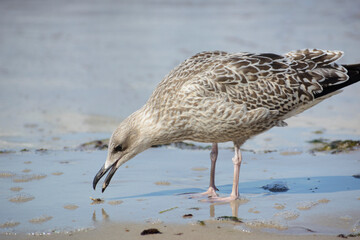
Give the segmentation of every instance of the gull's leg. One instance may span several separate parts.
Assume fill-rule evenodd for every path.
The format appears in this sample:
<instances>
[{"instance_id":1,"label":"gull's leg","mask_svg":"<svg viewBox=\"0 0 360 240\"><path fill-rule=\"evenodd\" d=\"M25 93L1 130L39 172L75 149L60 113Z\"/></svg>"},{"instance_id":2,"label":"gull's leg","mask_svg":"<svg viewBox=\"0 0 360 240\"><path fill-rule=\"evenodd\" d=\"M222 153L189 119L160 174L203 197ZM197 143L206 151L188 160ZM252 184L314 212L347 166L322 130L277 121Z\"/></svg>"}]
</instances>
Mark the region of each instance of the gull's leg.
<instances>
[{"instance_id":1,"label":"gull's leg","mask_svg":"<svg viewBox=\"0 0 360 240\"><path fill-rule=\"evenodd\" d=\"M239 175L242 158L240 149L240 145L236 144L234 144L235 148L235 155L232 160L234 165L234 173L232 190L231 195L228 197L212 197L208 200L211 201L218 202L216 201L223 202L229 202L235 200L239 198L239 193L238 189L239 183Z\"/></svg>"},{"instance_id":2,"label":"gull's leg","mask_svg":"<svg viewBox=\"0 0 360 240\"><path fill-rule=\"evenodd\" d=\"M239 178L240 168L242 160L241 152L240 150L240 146L235 144L235 155L233 159L234 168L234 172L233 183L232 192L230 196L230 198L234 199L238 199L239 197L239 193L238 189L239 183Z\"/></svg>"},{"instance_id":3,"label":"gull's leg","mask_svg":"<svg viewBox=\"0 0 360 240\"><path fill-rule=\"evenodd\" d=\"M218 196L216 192L217 191L218 191L217 187L215 185L215 170L218 153L218 145L217 143L213 143L212 145L212 149L210 155L211 162L210 179L209 187L207 191L201 194L203 195L207 195L210 197L216 197Z\"/></svg>"},{"instance_id":4,"label":"gull's leg","mask_svg":"<svg viewBox=\"0 0 360 240\"><path fill-rule=\"evenodd\" d=\"M210 154L211 164L210 179L209 190L210 188L213 189L215 191L219 191L215 185L215 171L216 163L218 155L218 145L217 143L213 143L212 145L212 149Z\"/></svg>"}]
</instances>

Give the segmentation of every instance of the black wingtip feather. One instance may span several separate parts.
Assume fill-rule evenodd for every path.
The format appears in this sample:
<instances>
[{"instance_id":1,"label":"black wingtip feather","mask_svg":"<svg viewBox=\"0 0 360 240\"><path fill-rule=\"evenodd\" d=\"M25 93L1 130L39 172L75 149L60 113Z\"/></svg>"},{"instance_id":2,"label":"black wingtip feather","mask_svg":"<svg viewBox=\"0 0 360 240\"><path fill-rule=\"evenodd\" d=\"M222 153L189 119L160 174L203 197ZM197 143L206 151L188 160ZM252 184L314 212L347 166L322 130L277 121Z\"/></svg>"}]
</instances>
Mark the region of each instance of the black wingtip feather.
<instances>
[{"instance_id":1,"label":"black wingtip feather","mask_svg":"<svg viewBox=\"0 0 360 240\"><path fill-rule=\"evenodd\" d=\"M350 65L342 65L343 67L347 69L349 78L347 81L345 81L342 83L334 85L332 85L324 87L323 91L319 93L316 93L314 94L315 98L318 98L326 95L331 93L348 86L360 81L360 64L354 64Z\"/></svg>"}]
</instances>

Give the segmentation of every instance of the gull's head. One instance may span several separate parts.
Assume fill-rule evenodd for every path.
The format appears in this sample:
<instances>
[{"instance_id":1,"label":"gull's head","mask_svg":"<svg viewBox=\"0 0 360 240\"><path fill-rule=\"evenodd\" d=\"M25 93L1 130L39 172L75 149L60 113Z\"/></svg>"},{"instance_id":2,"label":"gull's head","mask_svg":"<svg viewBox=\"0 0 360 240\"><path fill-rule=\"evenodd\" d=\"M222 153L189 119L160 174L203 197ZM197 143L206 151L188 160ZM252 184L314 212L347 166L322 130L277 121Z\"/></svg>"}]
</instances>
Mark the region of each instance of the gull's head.
<instances>
[{"instance_id":1,"label":"gull's head","mask_svg":"<svg viewBox=\"0 0 360 240\"><path fill-rule=\"evenodd\" d=\"M132 158L139 153L145 150L151 146L150 141L147 137L146 131L141 131L139 126L136 123L136 118L132 116L123 121L117 128L113 133L109 141L107 158L105 163L99 171L94 178L93 183L94 190L99 180L110 170L103 184L102 189L102 193L106 189L110 182L112 177L120 166Z\"/></svg>"}]
</instances>

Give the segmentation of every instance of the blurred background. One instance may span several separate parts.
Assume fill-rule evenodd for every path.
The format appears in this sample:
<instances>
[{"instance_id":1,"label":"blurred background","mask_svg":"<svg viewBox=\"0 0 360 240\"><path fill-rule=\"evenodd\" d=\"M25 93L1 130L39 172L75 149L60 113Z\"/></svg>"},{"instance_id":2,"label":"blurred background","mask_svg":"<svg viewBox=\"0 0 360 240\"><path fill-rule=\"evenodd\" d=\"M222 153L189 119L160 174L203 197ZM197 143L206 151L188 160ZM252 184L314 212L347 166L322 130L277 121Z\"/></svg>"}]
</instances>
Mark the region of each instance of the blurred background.
<instances>
[{"instance_id":1,"label":"blurred background","mask_svg":"<svg viewBox=\"0 0 360 240\"><path fill-rule=\"evenodd\" d=\"M341 50L345 52L342 63L360 63L360 1L356 0L305 0L301 1L283 0L223 0L219 1L209 0L188 1L168 0L101 0L0 0L0 149L15 149L44 147L58 149L84 138L108 137L120 121L144 104L156 86L169 71L188 57L205 50L222 50L232 52L273 52L282 54L295 49L312 48ZM359 135L360 116L359 105L360 84L356 84L331 99L304 113L298 118L290 121L293 127L307 126L337 130L341 129L347 134Z\"/></svg>"}]
</instances>

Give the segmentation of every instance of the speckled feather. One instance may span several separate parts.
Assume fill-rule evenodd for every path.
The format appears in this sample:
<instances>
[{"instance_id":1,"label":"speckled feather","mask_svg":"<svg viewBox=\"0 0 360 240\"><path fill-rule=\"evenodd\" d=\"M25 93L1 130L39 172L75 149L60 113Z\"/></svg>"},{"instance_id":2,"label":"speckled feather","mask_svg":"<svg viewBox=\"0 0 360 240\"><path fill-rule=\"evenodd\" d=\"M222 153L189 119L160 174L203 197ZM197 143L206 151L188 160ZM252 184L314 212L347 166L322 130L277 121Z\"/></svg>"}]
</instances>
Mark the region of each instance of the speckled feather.
<instances>
[{"instance_id":1,"label":"speckled feather","mask_svg":"<svg viewBox=\"0 0 360 240\"><path fill-rule=\"evenodd\" d=\"M214 52L202 52L186 60L174 69L161 81L144 107L137 113L143 116L143 120L150 121L152 126L161 134L153 140L157 143L163 143L184 140L192 140L202 142L220 142L233 141L239 144L244 143L247 139L264 131L274 126L283 126L287 124L282 120L297 113L297 110L305 107L316 98L316 93L321 93L325 87L343 82L348 79L347 70L334 62L344 54L339 51L328 51L313 49L306 49L287 53L283 56L267 53L263 54Z\"/></svg>"}]
</instances>

